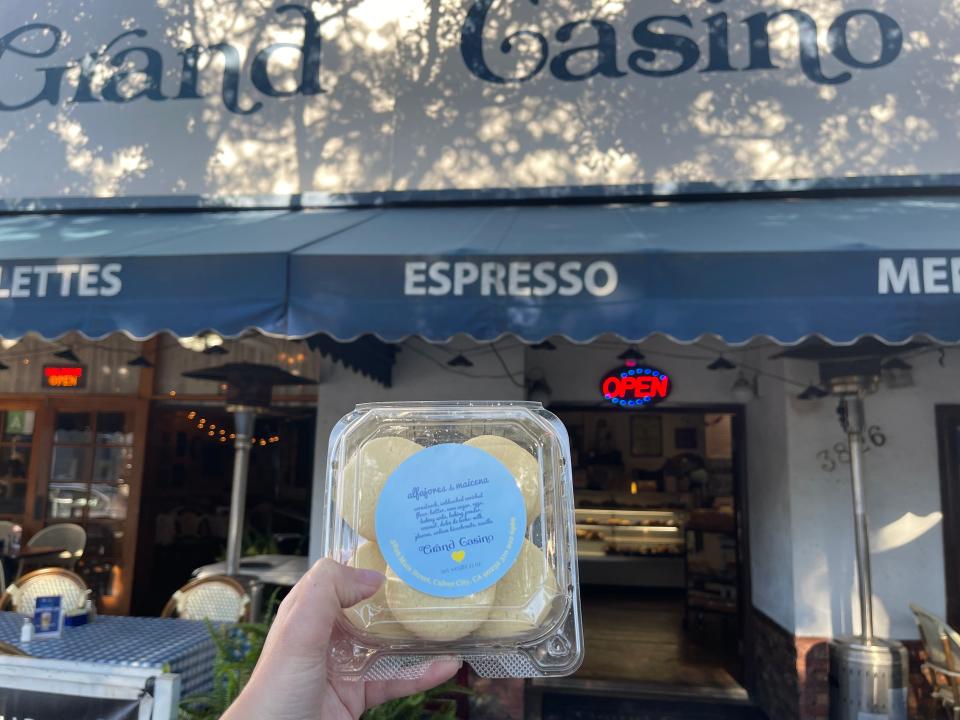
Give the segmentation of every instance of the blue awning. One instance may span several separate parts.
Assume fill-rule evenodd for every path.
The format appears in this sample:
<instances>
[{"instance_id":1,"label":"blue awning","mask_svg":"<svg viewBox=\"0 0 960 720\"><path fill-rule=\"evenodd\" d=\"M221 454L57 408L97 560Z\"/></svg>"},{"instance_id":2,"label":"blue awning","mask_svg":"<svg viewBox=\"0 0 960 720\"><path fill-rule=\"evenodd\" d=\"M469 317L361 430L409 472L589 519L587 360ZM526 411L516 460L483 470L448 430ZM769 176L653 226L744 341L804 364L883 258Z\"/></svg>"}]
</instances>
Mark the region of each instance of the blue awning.
<instances>
[{"instance_id":1,"label":"blue awning","mask_svg":"<svg viewBox=\"0 0 960 720\"><path fill-rule=\"evenodd\" d=\"M17 338L30 331L52 339L74 330L94 339L119 331L143 339L163 330L185 337L209 329L230 337L252 328L279 335L286 334L289 258L293 250L362 221L369 213L362 211L247 211L243 212L70 215L24 215L0 217L0 337Z\"/></svg>"},{"instance_id":2,"label":"blue awning","mask_svg":"<svg viewBox=\"0 0 960 720\"><path fill-rule=\"evenodd\" d=\"M321 331L345 340L369 332L391 342L412 334L439 342L461 332L486 341L510 333L532 342L557 334L581 342L609 332L634 341L659 332L685 342L712 333L735 345L763 335L790 344L814 334L842 344L870 335L897 344L920 334L951 343L960 339L960 202L950 199L908 199L762 200L644 205L387 209L360 225L296 251L291 266L288 332L295 336Z\"/></svg>"},{"instance_id":3,"label":"blue awning","mask_svg":"<svg viewBox=\"0 0 960 720\"><path fill-rule=\"evenodd\" d=\"M947 198L770 200L639 205L493 206L89 215L27 215L0 217L0 336L13 338L32 331L51 338L72 330L97 338L119 330L139 339L164 330L187 336L209 329L231 337L253 327L276 336L307 337L320 332L345 341L370 333L390 342L415 334L437 342L462 333L487 341L509 333L531 342L557 334L581 342L609 332L634 341L658 332L686 342L711 333L735 344L763 335L789 345L814 334L842 344L870 335L896 344L922 335L950 343L960 339L960 201Z\"/></svg>"}]
</instances>

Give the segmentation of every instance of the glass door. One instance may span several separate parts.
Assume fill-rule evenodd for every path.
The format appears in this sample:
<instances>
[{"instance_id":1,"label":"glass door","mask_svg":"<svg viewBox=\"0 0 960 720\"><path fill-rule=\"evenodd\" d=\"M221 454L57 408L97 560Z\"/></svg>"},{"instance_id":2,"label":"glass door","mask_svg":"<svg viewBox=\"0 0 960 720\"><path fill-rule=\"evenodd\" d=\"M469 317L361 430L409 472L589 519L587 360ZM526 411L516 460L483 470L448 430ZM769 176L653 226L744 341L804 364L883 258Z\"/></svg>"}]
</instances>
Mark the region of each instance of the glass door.
<instances>
[{"instance_id":1,"label":"glass door","mask_svg":"<svg viewBox=\"0 0 960 720\"><path fill-rule=\"evenodd\" d=\"M8 409L0 408L0 520L11 521L22 526L26 518L27 499L31 475L31 465L36 417L36 412L31 409Z\"/></svg>"},{"instance_id":2,"label":"glass door","mask_svg":"<svg viewBox=\"0 0 960 720\"><path fill-rule=\"evenodd\" d=\"M126 560L123 553L133 459L132 413L121 411L84 411L56 411L47 496L45 524L69 522L81 525L87 531L87 542L83 557L77 565L77 570L104 605L109 606L121 589L120 584Z\"/></svg>"}]
</instances>

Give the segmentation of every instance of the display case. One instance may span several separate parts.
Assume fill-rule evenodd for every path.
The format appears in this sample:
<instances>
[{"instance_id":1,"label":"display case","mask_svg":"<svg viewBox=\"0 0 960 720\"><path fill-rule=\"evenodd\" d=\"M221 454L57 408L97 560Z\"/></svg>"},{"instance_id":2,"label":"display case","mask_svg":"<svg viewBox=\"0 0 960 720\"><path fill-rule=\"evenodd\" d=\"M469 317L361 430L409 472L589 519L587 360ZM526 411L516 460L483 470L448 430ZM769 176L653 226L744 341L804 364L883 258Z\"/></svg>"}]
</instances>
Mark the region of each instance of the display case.
<instances>
[{"instance_id":1,"label":"display case","mask_svg":"<svg viewBox=\"0 0 960 720\"><path fill-rule=\"evenodd\" d=\"M656 587L684 587L685 523L687 515L684 511L672 509L653 510L581 508L576 510L578 553L581 569L581 582L591 584L626 585Z\"/></svg>"}]
</instances>

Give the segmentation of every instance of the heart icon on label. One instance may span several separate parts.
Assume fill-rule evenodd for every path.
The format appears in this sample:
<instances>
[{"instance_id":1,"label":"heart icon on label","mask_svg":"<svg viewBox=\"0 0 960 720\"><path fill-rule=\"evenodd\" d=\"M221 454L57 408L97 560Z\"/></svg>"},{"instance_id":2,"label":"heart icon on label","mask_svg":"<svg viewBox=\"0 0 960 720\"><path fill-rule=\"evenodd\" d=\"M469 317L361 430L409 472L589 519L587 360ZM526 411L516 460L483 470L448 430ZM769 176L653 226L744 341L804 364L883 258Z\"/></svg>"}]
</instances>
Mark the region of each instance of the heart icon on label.
<instances>
[{"instance_id":1,"label":"heart icon on label","mask_svg":"<svg viewBox=\"0 0 960 720\"><path fill-rule=\"evenodd\" d=\"M451 553L451 557L458 563L463 561L465 557L465 550L457 550L452 552Z\"/></svg>"}]
</instances>

